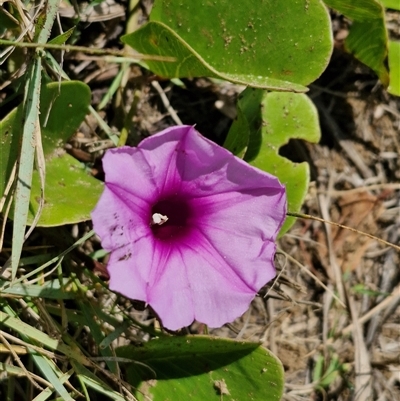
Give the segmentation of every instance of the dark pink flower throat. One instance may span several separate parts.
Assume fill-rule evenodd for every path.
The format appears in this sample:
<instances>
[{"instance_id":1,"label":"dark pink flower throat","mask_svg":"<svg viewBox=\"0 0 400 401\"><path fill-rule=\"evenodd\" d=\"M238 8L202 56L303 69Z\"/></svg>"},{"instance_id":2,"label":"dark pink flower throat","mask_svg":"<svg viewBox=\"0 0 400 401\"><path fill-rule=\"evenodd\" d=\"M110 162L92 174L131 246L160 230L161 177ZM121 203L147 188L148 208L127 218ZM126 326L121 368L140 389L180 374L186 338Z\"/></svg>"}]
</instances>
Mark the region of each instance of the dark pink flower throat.
<instances>
[{"instance_id":1,"label":"dark pink flower throat","mask_svg":"<svg viewBox=\"0 0 400 401\"><path fill-rule=\"evenodd\" d=\"M151 214L151 228L154 235L157 238L164 241L176 240L186 236L190 228L188 221L192 214L191 208L187 201L179 199L175 196L173 196L159 201L152 207Z\"/></svg>"}]
</instances>

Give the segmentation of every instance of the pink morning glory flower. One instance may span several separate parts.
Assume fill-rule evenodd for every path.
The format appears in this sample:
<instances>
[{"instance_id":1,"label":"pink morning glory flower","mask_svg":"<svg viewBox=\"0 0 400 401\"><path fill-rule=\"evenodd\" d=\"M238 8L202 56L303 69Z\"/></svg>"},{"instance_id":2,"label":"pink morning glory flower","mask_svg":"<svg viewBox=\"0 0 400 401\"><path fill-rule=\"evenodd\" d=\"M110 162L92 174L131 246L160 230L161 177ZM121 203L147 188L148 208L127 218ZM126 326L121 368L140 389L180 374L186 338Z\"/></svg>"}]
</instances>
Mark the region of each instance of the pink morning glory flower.
<instances>
[{"instance_id":1,"label":"pink morning glory flower","mask_svg":"<svg viewBox=\"0 0 400 401\"><path fill-rule=\"evenodd\" d=\"M276 248L275 241L286 214L286 190L275 177L249 165L218 145L203 137L192 126L178 126L169 128L144 140L136 147L123 147L106 151L102 164L106 175L104 192L92 214L94 229L101 239L103 248L111 252L107 268L110 276L109 288L131 299L142 300L153 308L166 328L175 330L189 325L195 320L216 328L244 314L258 290L275 276L274 257Z\"/></svg>"}]
</instances>

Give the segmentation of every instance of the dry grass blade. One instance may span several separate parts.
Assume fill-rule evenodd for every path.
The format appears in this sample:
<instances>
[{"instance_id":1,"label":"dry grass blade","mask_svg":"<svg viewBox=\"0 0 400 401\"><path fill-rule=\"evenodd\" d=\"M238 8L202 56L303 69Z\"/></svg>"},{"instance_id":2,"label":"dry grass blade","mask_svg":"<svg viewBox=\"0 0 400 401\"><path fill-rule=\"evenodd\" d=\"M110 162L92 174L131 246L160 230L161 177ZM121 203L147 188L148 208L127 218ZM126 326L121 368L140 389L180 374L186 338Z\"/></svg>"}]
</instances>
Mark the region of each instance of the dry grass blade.
<instances>
[{"instance_id":1,"label":"dry grass blade","mask_svg":"<svg viewBox=\"0 0 400 401\"><path fill-rule=\"evenodd\" d=\"M348 158L351 160L365 178L372 177L374 175L370 168L366 165L363 159L360 155L355 146L353 141L345 136L342 132L339 126L322 102L317 99L313 99L323 116L326 120L330 131L341 148L343 152L345 152Z\"/></svg>"},{"instance_id":2,"label":"dry grass blade","mask_svg":"<svg viewBox=\"0 0 400 401\"><path fill-rule=\"evenodd\" d=\"M387 297L381 302L369 311L364 315L358 319L357 323L361 325L365 323L373 317L389 307L390 305L398 303L400 300L400 285L398 285L388 297ZM347 335L351 333L354 329L354 320L353 323L345 328L338 334L343 335Z\"/></svg>"},{"instance_id":3,"label":"dry grass blade","mask_svg":"<svg viewBox=\"0 0 400 401\"><path fill-rule=\"evenodd\" d=\"M337 297L338 296L320 280L305 266L302 264L296 259L292 257L292 256L281 250L280 250L288 259L299 267L316 282L336 299L338 303L344 307L346 307L346 305Z\"/></svg>"},{"instance_id":4,"label":"dry grass blade","mask_svg":"<svg viewBox=\"0 0 400 401\"><path fill-rule=\"evenodd\" d=\"M21 369L12 365L5 363L0 363L0 372L6 372L9 376L25 377L25 371ZM44 379L42 377L32 373L33 372L29 372L32 378L43 385L47 387L52 387L51 383Z\"/></svg>"},{"instance_id":5,"label":"dry grass blade","mask_svg":"<svg viewBox=\"0 0 400 401\"><path fill-rule=\"evenodd\" d=\"M159 94L162 101L165 107L169 113L171 117L177 125L181 125L183 124L176 112L171 105L164 91L160 85L157 81L152 81L151 83L152 85L156 90Z\"/></svg>"},{"instance_id":6,"label":"dry grass blade","mask_svg":"<svg viewBox=\"0 0 400 401\"><path fill-rule=\"evenodd\" d=\"M48 351L41 347L30 344L10 334L0 330L0 335L12 342L20 345L21 349L25 350L25 353L28 353L28 348L29 348L35 351L52 359L56 358L60 360L65 362L67 360L63 356L57 355L55 353Z\"/></svg>"},{"instance_id":7,"label":"dry grass blade","mask_svg":"<svg viewBox=\"0 0 400 401\"><path fill-rule=\"evenodd\" d=\"M3 249L4 237L7 220L12 204L15 187L15 180L17 168L17 161L15 161L3 195L0 201L0 211L3 215L3 218L0 231L0 253ZM5 211L3 213L3 208L7 201L7 204ZM7 200L8 198L8 203Z\"/></svg>"},{"instance_id":8,"label":"dry grass blade","mask_svg":"<svg viewBox=\"0 0 400 401\"><path fill-rule=\"evenodd\" d=\"M27 370L17 354L14 350L13 348L7 340L2 334L0 331L0 340L9 351L13 357L15 361L25 374L28 379L33 386L37 389L42 391L43 389L34 379L28 370Z\"/></svg>"},{"instance_id":9,"label":"dry grass blade","mask_svg":"<svg viewBox=\"0 0 400 401\"><path fill-rule=\"evenodd\" d=\"M338 290L339 296L342 302L346 301L345 300L345 290L342 277L342 272L337 262L333 247L331 228L329 225L325 225L326 234L327 238L327 242L329 253L329 257L330 267L333 271L334 282L336 287ZM328 200L320 194L318 197L321 213L325 221L329 221L329 215Z\"/></svg>"},{"instance_id":10,"label":"dry grass blade","mask_svg":"<svg viewBox=\"0 0 400 401\"><path fill-rule=\"evenodd\" d=\"M369 355L365 343L362 330L362 327L358 319L355 302L352 296L349 296L348 301L351 315L353 322L353 342L355 350L355 400L360 401L372 401L372 392L371 369Z\"/></svg>"}]
</instances>

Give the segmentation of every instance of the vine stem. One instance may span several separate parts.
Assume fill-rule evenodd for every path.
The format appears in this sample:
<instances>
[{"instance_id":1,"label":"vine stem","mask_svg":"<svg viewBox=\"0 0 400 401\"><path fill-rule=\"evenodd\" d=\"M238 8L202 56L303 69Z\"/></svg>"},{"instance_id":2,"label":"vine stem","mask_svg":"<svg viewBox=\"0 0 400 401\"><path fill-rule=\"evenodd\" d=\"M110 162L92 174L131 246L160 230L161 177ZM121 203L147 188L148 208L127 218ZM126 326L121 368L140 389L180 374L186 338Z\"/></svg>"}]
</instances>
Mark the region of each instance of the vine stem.
<instances>
[{"instance_id":1,"label":"vine stem","mask_svg":"<svg viewBox=\"0 0 400 401\"><path fill-rule=\"evenodd\" d=\"M318 221L324 223L341 228L354 232L360 235L368 237L388 246L392 247L398 251L400 251L400 246L387 241L373 235L356 229L351 227L334 222L326 220L322 218L315 216L301 213L291 212L286 212L287 216Z\"/></svg>"},{"instance_id":2,"label":"vine stem","mask_svg":"<svg viewBox=\"0 0 400 401\"><path fill-rule=\"evenodd\" d=\"M24 48L36 48L47 49L60 50L68 52L73 51L80 52L97 55L102 55L106 56L108 55L125 57L128 60L136 60L140 59L145 60L153 60L160 61L173 62L177 60L173 57L162 56L156 55L129 54L125 51L116 50L110 49L103 49L72 45L63 45L48 43L44 44L40 43L22 42L17 42L9 40L0 39L0 45L5 45Z\"/></svg>"}]
</instances>

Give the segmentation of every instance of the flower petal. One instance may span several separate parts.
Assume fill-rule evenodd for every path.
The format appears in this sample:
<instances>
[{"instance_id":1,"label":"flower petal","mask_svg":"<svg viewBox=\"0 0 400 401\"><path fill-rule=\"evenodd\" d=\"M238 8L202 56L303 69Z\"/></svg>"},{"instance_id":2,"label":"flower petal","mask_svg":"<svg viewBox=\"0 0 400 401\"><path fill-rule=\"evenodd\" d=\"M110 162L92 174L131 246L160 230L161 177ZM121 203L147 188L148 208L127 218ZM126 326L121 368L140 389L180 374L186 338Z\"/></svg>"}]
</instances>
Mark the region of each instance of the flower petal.
<instances>
[{"instance_id":1,"label":"flower petal","mask_svg":"<svg viewBox=\"0 0 400 401\"><path fill-rule=\"evenodd\" d=\"M252 290L254 295L268 282L274 278L276 274L274 263L274 258L276 247L275 242L258 237L252 237L226 230L220 227L215 227L207 226L206 228L202 227L202 234L205 239L202 252L204 252L204 247L213 248L215 253L220 255L225 264L220 266L214 265L217 270L223 267L223 272L221 272L227 279L228 275L235 275Z\"/></svg>"},{"instance_id":2,"label":"flower petal","mask_svg":"<svg viewBox=\"0 0 400 401\"><path fill-rule=\"evenodd\" d=\"M181 183L181 172L177 168L178 159L184 171L185 167L186 157L185 155L184 144L185 139L192 131L194 127L188 126L179 126L170 128L143 140L138 147L145 158L151 171L155 186L159 195L169 194L173 192L179 192Z\"/></svg>"},{"instance_id":3,"label":"flower petal","mask_svg":"<svg viewBox=\"0 0 400 401\"><path fill-rule=\"evenodd\" d=\"M163 261L157 266L159 272L157 279L149 289L149 303L158 315L165 327L171 330L176 330L191 324L195 318L193 303L193 293L187 275L187 266L186 266L179 248L158 245L156 260Z\"/></svg>"},{"instance_id":4,"label":"flower petal","mask_svg":"<svg viewBox=\"0 0 400 401\"><path fill-rule=\"evenodd\" d=\"M127 195L125 191L110 184L106 184L105 188L95 208L92 212L93 226L95 231L101 238L103 248L108 251L112 251L135 241L141 237L149 234L150 230L146 217L150 212L150 207L138 198ZM145 216L144 210L147 206L148 211Z\"/></svg>"},{"instance_id":5,"label":"flower petal","mask_svg":"<svg viewBox=\"0 0 400 401\"><path fill-rule=\"evenodd\" d=\"M161 319L165 327L174 330L191 324L195 319L212 327L218 327L233 320L245 312L256 293L231 267L213 246L198 232L195 249L190 245L183 244L179 247L172 247L169 255L168 262L160 272L159 278L151 287L149 302Z\"/></svg>"},{"instance_id":6,"label":"flower petal","mask_svg":"<svg viewBox=\"0 0 400 401\"><path fill-rule=\"evenodd\" d=\"M149 165L146 155L138 148L126 147L111 149L107 151L103 158L103 168L106 173L106 183L115 185L129 193L138 200L146 202L152 202L157 195L157 186L151 165Z\"/></svg>"},{"instance_id":7,"label":"flower petal","mask_svg":"<svg viewBox=\"0 0 400 401\"><path fill-rule=\"evenodd\" d=\"M110 277L109 288L120 293L128 298L148 302L148 289L149 277L152 271L152 264L148 262L151 261L154 250L153 243L149 237L142 237L133 244L129 244L117 249L112 252L107 267Z\"/></svg>"}]
</instances>

